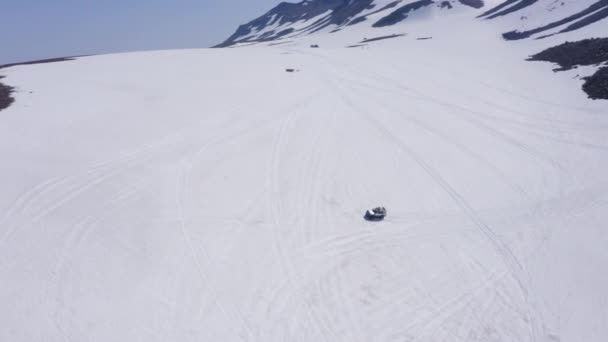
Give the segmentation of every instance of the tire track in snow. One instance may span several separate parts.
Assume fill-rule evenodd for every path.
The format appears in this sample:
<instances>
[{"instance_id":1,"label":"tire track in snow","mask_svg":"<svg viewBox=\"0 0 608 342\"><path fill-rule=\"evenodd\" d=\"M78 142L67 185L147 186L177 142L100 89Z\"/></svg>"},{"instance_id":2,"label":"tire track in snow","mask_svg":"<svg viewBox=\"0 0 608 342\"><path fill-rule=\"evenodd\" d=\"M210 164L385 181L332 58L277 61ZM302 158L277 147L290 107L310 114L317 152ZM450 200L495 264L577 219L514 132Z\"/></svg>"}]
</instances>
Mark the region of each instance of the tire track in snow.
<instances>
[{"instance_id":1,"label":"tire track in snow","mask_svg":"<svg viewBox=\"0 0 608 342\"><path fill-rule=\"evenodd\" d=\"M554 159L532 147L521 142L490 126L482 120L474 118L473 113L479 117L486 117L478 111L472 111L455 104L453 106L466 116L464 119L471 124L483 129L494 138L498 137L517 150L536 159L542 164L539 165L547 164L553 173L553 177L550 179L544 175L542 179L543 185L540 189L547 189L542 196L543 199L548 199L555 195L548 190L548 189L559 188L560 183L566 178L571 180L575 178L569 171ZM356 80L349 80L347 83L357 84L363 87L370 87L377 90L401 96L407 96L414 100L418 98L425 99L425 103L433 103L438 101L425 95L417 91L409 88L405 88L398 82L392 78L385 77L381 78L376 74L365 76L369 79L376 80L382 84L392 84L398 89L404 90L405 94L398 92L391 88L375 86ZM329 64L334 63L335 70L340 70L340 65L336 65L333 61L326 59ZM361 68L356 68L353 72L362 75ZM449 112L450 106L447 102L443 104Z\"/></svg>"},{"instance_id":2,"label":"tire track in snow","mask_svg":"<svg viewBox=\"0 0 608 342\"><path fill-rule=\"evenodd\" d=\"M433 168L416 153L402 142L387 129L377 122L369 118L367 113L361 112L359 108L352 102L346 93L335 83L333 83L337 92L341 97L363 120L367 122L390 141L400 148L403 152L419 165L431 179L443 189L443 190L462 210L476 226L481 234L487 239L501 257L504 263L509 269L513 279L517 282L523 299L525 300L528 310L532 309L528 296L529 296L527 287L523 284L525 269L504 241L501 240L477 215L475 211L461 195ZM529 311L526 317L530 323L531 335L532 340L536 341L537 334L533 316L531 311Z\"/></svg>"},{"instance_id":3,"label":"tire track in snow","mask_svg":"<svg viewBox=\"0 0 608 342\"><path fill-rule=\"evenodd\" d=\"M490 126L478 118L484 117L484 113L433 97L430 97L414 89L408 87L404 87L399 81L391 77L380 77L378 73L366 73L359 68L355 67L351 68L351 72L359 76L359 80L348 79L341 75L336 75L334 70L341 70L345 69L344 61L337 62L325 56L311 54L323 59L327 63L332 66L332 70L336 79L341 79L346 83L357 84L360 86L378 90L382 92L394 94L402 97L406 97L414 101L422 101L428 104L439 105L447 109L446 113L452 114L451 109L456 109L467 117L458 117L476 126L485 130L492 136L500 139L520 150L534 157L540 161L547 163L564 174L568 174L567 170L555 160L532 147ZM394 86L391 88L384 86L379 86L366 82L361 82L360 79L374 80L383 85L388 84ZM478 115L476 119L473 114ZM396 89L402 89L398 92Z\"/></svg>"},{"instance_id":4,"label":"tire track in snow","mask_svg":"<svg viewBox=\"0 0 608 342\"><path fill-rule=\"evenodd\" d=\"M156 141L144 145L133 150L118 152L119 157L96 162L80 171L65 176L50 178L38 184L18 197L6 213L0 222L0 226L12 216L16 215L19 212L27 212L30 206L40 197L50 192L59 186L70 181L72 178L85 177L121 165L135 162L147 153L151 153L158 149L172 145L178 144L182 139L180 139L179 133L186 130L180 130L177 132L173 132Z\"/></svg>"},{"instance_id":5,"label":"tire track in snow","mask_svg":"<svg viewBox=\"0 0 608 342\"><path fill-rule=\"evenodd\" d=\"M288 241L283 235L283 210L281 194L280 170L282 149L286 146L287 136L287 132L291 124L301 107L290 110L284 119L280 122L279 128L272 145L271 157L269 177L267 181L269 189L271 189L270 198L270 210L273 228L273 243L275 252L278 258L279 265L286 275L289 286L291 290L290 296L302 294L301 288L306 284L291 261L291 257L284 249L283 244ZM302 305L305 317L309 324L315 327L324 341L336 340L337 337L330 327L324 324L313 314L313 310L306 298L295 298L295 305ZM297 312L297 310L289 310L289 312Z\"/></svg>"},{"instance_id":6,"label":"tire track in snow","mask_svg":"<svg viewBox=\"0 0 608 342\"><path fill-rule=\"evenodd\" d=\"M182 209L177 210L182 213L181 222L185 223L186 219L191 217L190 213L186 218L185 204L192 201L191 182L191 176L195 163L200 162L200 158L213 147L232 140L264 132L268 127L277 122L277 117L281 116L283 112L292 110L295 108L300 108L309 103L313 100L316 94L305 96L273 113L266 119L260 120L253 125L244 125L243 127L235 129L228 129L228 135L225 131L217 135L217 137L204 144L191 154L180 161L182 165L178 182L179 190L179 205ZM242 322L247 331L248 336L243 338L251 338L258 335L253 332L253 328L244 317L237 310L232 310L230 314L238 318L238 321ZM201 266L201 272L213 266L209 254L202 261L195 261ZM252 211L262 202L256 201L255 203L251 203L245 213ZM185 235L184 239L191 240L186 230L184 230ZM234 221L243 224L239 218L234 218ZM191 251L191 256L196 258L195 251ZM270 186L267 188L277 188L277 186ZM227 312L230 310L226 309L223 311ZM278 154L274 157L278 158Z\"/></svg>"},{"instance_id":7,"label":"tire track in snow","mask_svg":"<svg viewBox=\"0 0 608 342\"><path fill-rule=\"evenodd\" d=\"M182 147L182 143L188 140L186 135L177 138L160 140L128 153L122 153L121 157L98 163L82 172L71 175L56 178L42 183L20 196L4 217L4 221L14 221L20 215L31 215L33 211L35 216L26 223L14 223L12 227L17 228L44 220L47 216L79 198L90 190L98 188L108 180L142 164L148 163L157 156L161 156L177 147ZM55 267L56 272L63 275L67 256L88 234L88 230L100 220L95 218L99 215L98 210L102 213L126 200L120 195L114 198L113 202L101 208L94 208L94 213L81 220L77 221L73 226L72 232L68 232L67 246L64 250L59 262ZM52 197L59 197L52 205L41 208L37 213L30 209L38 202L51 201ZM7 232L7 238L11 236L17 229ZM56 194L55 189L61 187L62 194ZM167 137L176 137L174 132ZM191 126L186 130L192 130Z\"/></svg>"},{"instance_id":8,"label":"tire track in snow","mask_svg":"<svg viewBox=\"0 0 608 342\"><path fill-rule=\"evenodd\" d=\"M68 333L61 325L62 320L59 319L63 312L68 312L66 303L71 294L66 294L66 288L65 284L69 268L68 264L71 256L80 248L83 243L100 222L117 211L125 206L131 201L136 198L136 194L141 190L142 181L140 183L120 191L101 205L95 212L95 214L89 214L78 220L71 228L66 237L60 254L54 268L53 275L55 279L47 291L55 293L51 295L55 300L55 307L50 318L63 336L70 337Z\"/></svg>"},{"instance_id":9,"label":"tire track in snow","mask_svg":"<svg viewBox=\"0 0 608 342\"><path fill-rule=\"evenodd\" d=\"M523 297L527 303L527 307L531 307L528 298L528 291L526 286L522 283L524 268L517 258L509 248L506 243L501 240L476 214L474 210L463 197L428 164L411 150L400 143L399 143L408 155L415 160L418 165L422 167L425 171L461 208L465 213L494 247L512 273L513 279L517 281ZM530 312L526 318L532 323L534 318ZM533 340L536 340L534 332L533 335ZM385 128L377 128L385 130Z\"/></svg>"},{"instance_id":10,"label":"tire track in snow","mask_svg":"<svg viewBox=\"0 0 608 342\"><path fill-rule=\"evenodd\" d=\"M318 114L314 115L308 115L302 119L306 123L319 121L314 127L319 127L314 136L310 139L305 139L307 156L303 160L303 167L301 172L298 192L302 194L299 204L299 220L298 224L304 238L300 243L305 245L316 239L319 233L316 231L320 223L320 218L328 216L323 214L324 205L321 203L323 190L327 188L329 169L327 151L330 146L330 142L331 134L335 127L337 119L335 111L331 111L329 118L325 118L326 110L321 111L322 117ZM320 97L325 100L326 96Z\"/></svg>"},{"instance_id":11,"label":"tire track in snow","mask_svg":"<svg viewBox=\"0 0 608 342\"><path fill-rule=\"evenodd\" d=\"M567 174L567 170L559 163L555 160L532 147L491 126L478 118L473 117L473 114L483 118L484 114L474 110L459 105L434 98L429 97L423 94L404 87L392 79L375 77L379 82L384 84L388 83L393 85L395 88L390 88L375 86L365 83L359 83L360 86L369 88L384 92L407 97L414 101L422 101L428 104L437 105L441 106L447 109L445 112L453 115L451 110L456 108L463 116L458 116L459 119L467 121L472 125L485 131L491 136L506 143L528 155L532 156L539 161L550 165L555 169ZM396 91L395 89L402 89L402 92Z\"/></svg>"},{"instance_id":12,"label":"tire track in snow","mask_svg":"<svg viewBox=\"0 0 608 342\"><path fill-rule=\"evenodd\" d=\"M180 232L198 276L201 281L201 285L207 287L207 292L212 292L207 296L224 317L229 320L234 333L241 341L246 341L255 336L253 329L246 318L240 314L238 310L226 308L215 295L218 291L213 278L207 274L207 270L213 269L214 263L211 256L202 247L194 248L193 241L186 227L187 220L185 206L186 202L192 200L192 194L191 175L195 164L211 147L237 139L242 138L247 132L253 129L248 125L226 135L226 130L223 130L213 138L203 144L192 154L183 158L180 162L181 166L179 170L179 175L177 179L176 198L176 203L178 210ZM258 129L267 125L271 120L264 120L255 126ZM238 326L242 326L246 332L246 337L238 330ZM196 250L201 252L204 256L200 257Z\"/></svg>"},{"instance_id":13,"label":"tire track in snow","mask_svg":"<svg viewBox=\"0 0 608 342\"><path fill-rule=\"evenodd\" d=\"M496 136L502 137L502 138L523 151L528 152L532 155L538 157L539 160L544 160L551 164L556 172L556 174L565 174L572 178L573 176L559 163L553 159L545 155L533 148L524 144L520 141L518 141L513 138L509 137L505 134L499 132L495 129L480 121L471 121L477 123L477 125L490 131L497 132ZM377 89L395 93L394 90L386 88L379 88ZM528 296L531 295L524 290L521 291L526 295L526 301L530 303ZM544 331L544 323L540 322L540 326ZM550 188L550 186L546 183L544 188ZM457 106L457 109L460 109L466 112L466 110ZM393 82L399 88L402 86ZM536 331L531 336L537 336ZM533 330L537 327L530 325ZM521 278L517 278L518 282L521 282ZM407 88L406 91L410 91L412 89ZM545 198L547 198L551 195L546 195ZM418 92L417 91L416 94L423 95ZM473 119L469 117L469 122ZM445 104L447 108L449 105ZM527 306L531 308L531 305Z\"/></svg>"},{"instance_id":14,"label":"tire track in snow","mask_svg":"<svg viewBox=\"0 0 608 342\"><path fill-rule=\"evenodd\" d=\"M482 164L506 184L515 192L520 194L523 199L530 200L531 198L530 194L520 185L511 181L510 178L495 165L481 155L477 153L457 140L456 140L424 123L420 120L411 116L407 116L407 122L415 125L427 132L445 141L448 145L457 147L465 154ZM384 101L378 101L379 104L390 110L397 110L397 108L389 107ZM358 87L348 87L358 92ZM371 94L367 92L367 96L374 96L373 91Z\"/></svg>"},{"instance_id":15,"label":"tire track in snow","mask_svg":"<svg viewBox=\"0 0 608 342\"><path fill-rule=\"evenodd\" d=\"M318 216L319 204L316 200L319 196L319 185L322 181L321 169L324 157L324 152L321 146L325 129L323 127L312 140L310 144L311 148L305 162L306 166L303 178L308 181L300 185L300 190L303 190L302 201L302 205L299 213L300 219L299 225L304 240L300 243L306 244L313 240L315 236L315 229L318 222Z\"/></svg>"},{"instance_id":16,"label":"tire track in snow","mask_svg":"<svg viewBox=\"0 0 608 342\"><path fill-rule=\"evenodd\" d=\"M70 175L48 179L40 183L20 196L9 209L0 223L0 227L4 225L8 226L0 242L4 243L21 228L27 224L32 224L43 219L69 202L74 200L88 191L100 185L109 179L120 174L129 168L133 168L143 163L148 159L159 153L165 148L173 148L182 143L183 139L173 137L173 133L162 139L131 152L125 153L121 157L100 162L79 172ZM35 211L31 209L39 202L46 201L53 203ZM26 222L14 222L24 215ZM62 190L61 194L56 193L57 189Z\"/></svg>"},{"instance_id":17,"label":"tire track in snow","mask_svg":"<svg viewBox=\"0 0 608 342\"><path fill-rule=\"evenodd\" d=\"M178 207L179 223L180 232L184 243L187 248L187 254L189 254L197 275L201 282L201 286L206 289L206 292L211 292L211 295L207 294L206 298L211 299L211 303L215 306L223 317L230 322L229 325L233 331L234 335L240 340L246 342L247 338L243 336L237 329L238 325L235 323L240 322L247 328L247 322L241 317L239 317L236 310L228 310L219 300L216 296L217 290L213 287L214 281L205 271L211 268L212 264L210 256L206 253L202 247L195 249L191 237L186 228L186 221L182 202L184 189L184 181L186 178L184 174L185 169L181 169L177 188L175 201ZM204 261L202 261L196 250L203 252Z\"/></svg>"},{"instance_id":18,"label":"tire track in snow","mask_svg":"<svg viewBox=\"0 0 608 342\"><path fill-rule=\"evenodd\" d=\"M258 122L253 128L251 125L246 125L232 132L228 135L226 133L229 129L223 130L216 137L205 143L201 146L191 155L184 158L180 162L181 166L177 183L177 197L176 202L178 207L180 228L183 237L201 280L210 287L212 293L218 293L217 289L214 287L213 282L206 274L204 270L213 268L213 264L211 256L204 252L204 262L197 256L196 250L192 244L192 239L188 233L186 227L186 213L185 206L187 202L192 200L192 193L191 176L195 164L211 147L246 136L253 131L266 127L269 123L273 123L273 118ZM242 336L235 329L235 333L240 336L242 340L247 340L256 336L253 329L248 320L237 310L230 310L225 307L215 298L213 302L227 318L231 317L234 329L238 326L237 321L245 328L247 336Z\"/></svg>"},{"instance_id":19,"label":"tire track in snow","mask_svg":"<svg viewBox=\"0 0 608 342\"><path fill-rule=\"evenodd\" d=\"M405 243L428 241L454 236L460 235L464 233L474 231L473 228L467 228L457 229L449 228L451 229L439 232L425 233L397 232L380 234L368 232L337 237L303 248L297 251L297 257L302 258L319 259L340 260L347 257L358 257L372 252L394 248L399 248ZM326 264L320 268L328 267L333 264ZM332 267L330 271L336 271ZM412 227L406 227L411 229Z\"/></svg>"},{"instance_id":20,"label":"tire track in snow","mask_svg":"<svg viewBox=\"0 0 608 342\"><path fill-rule=\"evenodd\" d=\"M118 174L126 169L143 163L148 159L164 152L163 148L168 149L179 147L188 142L188 133L196 134L200 127L208 120L204 118L188 126L171 132L158 139L134 149L120 151L117 158L111 158L93 163L82 170L66 175L47 179L39 183L30 189L19 195L0 220L0 227L18 218L14 216L24 215L30 220L33 214L31 209L37 202L44 201L45 197L52 197L54 191L58 188L71 187L72 189L61 196L65 198L76 196L81 192L85 192L90 188L110 177ZM44 213L45 209L40 209L38 215L44 216L61 207L56 205L57 199L50 201L55 203L55 208L52 204L46 208L47 214ZM5 239L0 239L0 243L13 234L16 229L10 226L5 235ZM79 183L79 178L83 178L84 185Z\"/></svg>"}]
</instances>

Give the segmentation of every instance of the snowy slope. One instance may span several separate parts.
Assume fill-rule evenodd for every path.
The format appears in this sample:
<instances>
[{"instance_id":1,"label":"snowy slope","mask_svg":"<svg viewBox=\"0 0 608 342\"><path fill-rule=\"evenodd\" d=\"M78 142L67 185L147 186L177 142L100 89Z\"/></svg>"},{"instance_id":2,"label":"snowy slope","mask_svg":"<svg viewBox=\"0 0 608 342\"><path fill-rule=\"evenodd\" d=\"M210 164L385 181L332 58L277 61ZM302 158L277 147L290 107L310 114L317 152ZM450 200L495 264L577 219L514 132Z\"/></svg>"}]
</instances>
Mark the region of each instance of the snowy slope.
<instances>
[{"instance_id":1,"label":"snowy slope","mask_svg":"<svg viewBox=\"0 0 608 342\"><path fill-rule=\"evenodd\" d=\"M0 113L0 341L266 341L404 341L605 342L608 338L608 251L608 181L608 119L605 101L589 101L568 72L547 77L548 65L523 61L522 57L557 39L506 43L499 38L502 26L470 18L469 9L462 7L449 13L431 10L404 28L353 26L347 30L304 37L285 45L122 54L80 58L68 62L3 68L4 83L16 87L15 104ZM380 205L389 209L386 222L368 224L362 217L366 209ZM375 41L361 48L343 48L347 44L389 33L408 33L397 38ZM425 18L442 19L446 26L425 24ZM307 48L314 41L322 45L320 49Z\"/></svg>"},{"instance_id":2,"label":"snowy slope","mask_svg":"<svg viewBox=\"0 0 608 342\"><path fill-rule=\"evenodd\" d=\"M449 15L457 15L465 10L472 19L484 20L488 22L499 22L503 27L505 39L513 40L529 38L540 38L577 30L591 26L594 30L605 34L608 23L608 0L602 0L379 0L306 0L296 3L282 3L257 19L239 27L234 34L217 47L224 47L245 44L273 41L283 41L322 32L334 32L357 26L372 28L407 25L422 12L442 13ZM443 25L439 22L432 25Z\"/></svg>"}]
</instances>

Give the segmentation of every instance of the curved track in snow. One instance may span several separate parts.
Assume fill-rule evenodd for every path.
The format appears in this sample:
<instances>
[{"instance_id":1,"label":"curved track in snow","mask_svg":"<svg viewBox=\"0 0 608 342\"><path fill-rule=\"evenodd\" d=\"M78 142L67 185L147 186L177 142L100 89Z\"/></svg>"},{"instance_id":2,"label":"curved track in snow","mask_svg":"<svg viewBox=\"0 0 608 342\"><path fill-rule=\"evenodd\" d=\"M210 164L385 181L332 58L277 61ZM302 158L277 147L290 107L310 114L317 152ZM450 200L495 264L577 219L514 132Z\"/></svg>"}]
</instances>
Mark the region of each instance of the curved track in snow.
<instances>
[{"instance_id":1,"label":"curved track in snow","mask_svg":"<svg viewBox=\"0 0 608 342\"><path fill-rule=\"evenodd\" d=\"M490 70L483 61L444 60L439 54L417 54L408 50L299 49L292 48L163 52L82 58L65 65L32 66L12 70L6 80L49 97L18 98L18 104L0 115L0 155L6 166L0 173L0 257L0 341L510 341L602 341L606 336L606 263L608 184L603 173L608 169L608 118L597 105L568 92L570 82L558 83L544 95L534 90L547 83L534 68L520 76L501 69L493 79L476 70ZM366 208L383 204L390 214L383 223L370 223L361 219ZM45 79L61 76L67 81L58 87ZM283 67L297 67L301 72L285 73ZM74 101L52 102L69 96Z\"/></svg>"}]
</instances>

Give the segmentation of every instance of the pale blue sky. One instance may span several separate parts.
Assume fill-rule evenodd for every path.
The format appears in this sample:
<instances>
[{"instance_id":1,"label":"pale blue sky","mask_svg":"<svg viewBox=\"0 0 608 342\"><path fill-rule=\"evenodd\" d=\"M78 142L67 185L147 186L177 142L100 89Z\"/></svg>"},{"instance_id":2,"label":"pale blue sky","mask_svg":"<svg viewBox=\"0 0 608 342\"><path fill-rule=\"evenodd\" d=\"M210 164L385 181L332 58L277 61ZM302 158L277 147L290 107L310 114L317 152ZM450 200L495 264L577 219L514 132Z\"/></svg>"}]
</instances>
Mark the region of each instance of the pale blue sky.
<instances>
[{"instance_id":1,"label":"pale blue sky","mask_svg":"<svg viewBox=\"0 0 608 342\"><path fill-rule=\"evenodd\" d=\"M221 42L235 31L237 26L259 16L278 4L281 0L0 0L0 64L63 56L155 49L189 48L206 47Z\"/></svg>"}]
</instances>

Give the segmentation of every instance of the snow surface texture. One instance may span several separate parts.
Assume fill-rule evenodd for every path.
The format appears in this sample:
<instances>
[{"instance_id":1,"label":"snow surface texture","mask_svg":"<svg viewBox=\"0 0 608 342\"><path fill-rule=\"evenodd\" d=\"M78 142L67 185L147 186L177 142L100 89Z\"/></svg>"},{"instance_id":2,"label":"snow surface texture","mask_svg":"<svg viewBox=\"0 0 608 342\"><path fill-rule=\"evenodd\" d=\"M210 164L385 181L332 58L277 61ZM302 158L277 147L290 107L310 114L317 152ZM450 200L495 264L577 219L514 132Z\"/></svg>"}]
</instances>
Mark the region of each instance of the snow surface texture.
<instances>
[{"instance_id":1,"label":"snow surface texture","mask_svg":"<svg viewBox=\"0 0 608 342\"><path fill-rule=\"evenodd\" d=\"M316 36L273 47L153 52L87 57L61 63L4 68L5 83L16 88L15 104L0 113L0 341L22 342L39 341L265 341L402 341L605 342L608 338L608 229L608 119L605 102L589 101L572 79L574 70L549 76L550 64L525 62L524 58L556 40L507 43L485 22L452 15L444 28L418 19L407 26L407 36L375 41L362 48L345 49L346 44L373 38L369 31L358 29ZM369 223L362 218L367 209L385 205L389 214L383 223ZM403 32L393 27L373 31L377 37Z\"/></svg>"}]
</instances>

